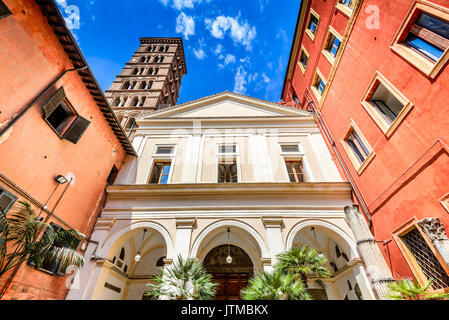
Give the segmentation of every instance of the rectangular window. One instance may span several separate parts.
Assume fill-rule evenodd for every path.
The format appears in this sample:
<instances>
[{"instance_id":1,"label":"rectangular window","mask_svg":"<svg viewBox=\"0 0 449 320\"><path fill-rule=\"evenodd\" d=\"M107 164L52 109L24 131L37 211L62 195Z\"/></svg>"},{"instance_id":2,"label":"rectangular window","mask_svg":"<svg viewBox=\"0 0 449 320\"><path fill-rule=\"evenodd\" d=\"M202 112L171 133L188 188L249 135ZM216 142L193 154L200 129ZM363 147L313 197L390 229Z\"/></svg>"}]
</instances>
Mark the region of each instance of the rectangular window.
<instances>
[{"instance_id":1,"label":"rectangular window","mask_svg":"<svg viewBox=\"0 0 449 320\"><path fill-rule=\"evenodd\" d=\"M114 184L115 181L118 174L118 170L116 166L114 164L109 174L107 179L107 183L110 185Z\"/></svg>"},{"instance_id":2,"label":"rectangular window","mask_svg":"<svg viewBox=\"0 0 449 320\"><path fill-rule=\"evenodd\" d=\"M323 53L332 65L333 64L340 48L342 36L337 33L332 27L329 27L329 30L327 34L326 39L323 50Z\"/></svg>"},{"instance_id":3,"label":"rectangular window","mask_svg":"<svg viewBox=\"0 0 449 320\"><path fill-rule=\"evenodd\" d=\"M302 72L305 73L305 71L306 71L309 59L309 55L307 51L306 51L304 47L302 47L301 50L300 56L298 62L298 64Z\"/></svg>"},{"instance_id":4,"label":"rectangular window","mask_svg":"<svg viewBox=\"0 0 449 320\"><path fill-rule=\"evenodd\" d=\"M360 175L365 169L375 156L375 153L367 141L360 132L361 132L357 127L353 121L351 120L350 124L342 138L341 142L346 152L358 174Z\"/></svg>"},{"instance_id":5,"label":"rectangular window","mask_svg":"<svg viewBox=\"0 0 449 320\"><path fill-rule=\"evenodd\" d=\"M44 119L53 130L61 139L65 139L75 144L76 144L87 129L91 122L82 117L76 112L67 99L63 87L61 87L43 107Z\"/></svg>"},{"instance_id":6,"label":"rectangular window","mask_svg":"<svg viewBox=\"0 0 449 320\"><path fill-rule=\"evenodd\" d=\"M306 181L305 177L304 168L303 164L301 160L297 160L299 161L285 161L286 166L290 181L290 182L297 183L304 182Z\"/></svg>"},{"instance_id":7,"label":"rectangular window","mask_svg":"<svg viewBox=\"0 0 449 320\"><path fill-rule=\"evenodd\" d=\"M218 148L218 153L221 154L235 154L237 152L236 145L219 145Z\"/></svg>"},{"instance_id":8,"label":"rectangular window","mask_svg":"<svg viewBox=\"0 0 449 320\"><path fill-rule=\"evenodd\" d=\"M320 20L320 16L312 9L310 9L310 12L307 24L306 32L312 40L313 41L314 41L318 28Z\"/></svg>"},{"instance_id":9,"label":"rectangular window","mask_svg":"<svg viewBox=\"0 0 449 320\"><path fill-rule=\"evenodd\" d=\"M156 154L161 155L169 155L173 154L174 150L174 147L172 146L165 147L159 146L161 147L157 147L156 152Z\"/></svg>"},{"instance_id":10,"label":"rectangular window","mask_svg":"<svg viewBox=\"0 0 449 320\"><path fill-rule=\"evenodd\" d=\"M412 228L414 229L399 237L407 248L409 253L414 259L427 279L432 279L433 283L432 285L434 289L440 289L449 288L449 276L444 269L417 228Z\"/></svg>"},{"instance_id":11,"label":"rectangular window","mask_svg":"<svg viewBox=\"0 0 449 320\"><path fill-rule=\"evenodd\" d=\"M5 5L3 1L0 0L0 19L4 18L10 15L11 15L11 13L7 6Z\"/></svg>"},{"instance_id":12,"label":"rectangular window","mask_svg":"<svg viewBox=\"0 0 449 320\"><path fill-rule=\"evenodd\" d=\"M337 8L343 13L347 16L350 17L352 14L354 8L355 2L355 0L339 0L339 2L337 4Z\"/></svg>"},{"instance_id":13,"label":"rectangular window","mask_svg":"<svg viewBox=\"0 0 449 320\"><path fill-rule=\"evenodd\" d=\"M153 167L153 168L150 180L150 184L168 184L168 178L170 173L171 167L171 162L156 162Z\"/></svg>"},{"instance_id":14,"label":"rectangular window","mask_svg":"<svg viewBox=\"0 0 449 320\"><path fill-rule=\"evenodd\" d=\"M427 57L436 62L440 59L444 52L449 46L449 22L448 22L426 13L421 13L416 20L414 24L410 27L409 32L405 40L405 43Z\"/></svg>"},{"instance_id":15,"label":"rectangular window","mask_svg":"<svg viewBox=\"0 0 449 320\"><path fill-rule=\"evenodd\" d=\"M292 145L281 145L281 149L283 153L298 153L300 152L299 148L300 147L296 144Z\"/></svg>"},{"instance_id":16,"label":"rectangular window","mask_svg":"<svg viewBox=\"0 0 449 320\"><path fill-rule=\"evenodd\" d=\"M15 202L17 199L17 197L5 190L1 188L0 189L0 212L6 214L11 207Z\"/></svg>"},{"instance_id":17,"label":"rectangular window","mask_svg":"<svg viewBox=\"0 0 449 320\"><path fill-rule=\"evenodd\" d=\"M47 261L44 260L40 268L42 270L44 270L51 274L57 274L63 276L67 275L66 274L66 270L65 270L61 267L60 263L58 263ZM70 248L74 250L78 248L80 241L79 239L73 237L68 243L62 243L54 242L53 247L54 248ZM60 232L65 230L61 227L53 223L49 223L55 232ZM47 236L48 231L46 230L43 235L43 238ZM29 261L29 264L34 265L33 261Z\"/></svg>"},{"instance_id":18,"label":"rectangular window","mask_svg":"<svg viewBox=\"0 0 449 320\"><path fill-rule=\"evenodd\" d=\"M238 179L237 164L235 159L231 160L221 160L221 161L218 165L218 183L237 183Z\"/></svg>"},{"instance_id":19,"label":"rectangular window","mask_svg":"<svg viewBox=\"0 0 449 320\"><path fill-rule=\"evenodd\" d=\"M324 78L317 68L314 78L314 79L312 83L312 90L319 101L321 98L323 94L326 87L326 82L324 79Z\"/></svg>"},{"instance_id":20,"label":"rectangular window","mask_svg":"<svg viewBox=\"0 0 449 320\"><path fill-rule=\"evenodd\" d=\"M367 159L370 153L370 152L362 140L357 133L353 130L349 133L349 134L346 140L346 141L354 153L357 157L361 164L362 163Z\"/></svg>"},{"instance_id":21,"label":"rectangular window","mask_svg":"<svg viewBox=\"0 0 449 320\"><path fill-rule=\"evenodd\" d=\"M344 5L349 7L352 8L354 7L354 0L340 0L339 2Z\"/></svg>"},{"instance_id":22,"label":"rectangular window","mask_svg":"<svg viewBox=\"0 0 449 320\"><path fill-rule=\"evenodd\" d=\"M391 47L394 51L407 60L428 76L433 78L437 75L449 58L449 9L427 2L419 1L415 1L405 20L395 38Z\"/></svg>"},{"instance_id":23,"label":"rectangular window","mask_svg":"<svg viewBox=\"0 0 449 320\"><path fill-rule=\"evenodd\" d=\"M410 101L403 96L392 84L379 73L377 72L370 84L367 92L362 101L363 106L381 129L385 135L390 136L400 123L406 116L413 106Z\"/></svg>"}]
</instances>

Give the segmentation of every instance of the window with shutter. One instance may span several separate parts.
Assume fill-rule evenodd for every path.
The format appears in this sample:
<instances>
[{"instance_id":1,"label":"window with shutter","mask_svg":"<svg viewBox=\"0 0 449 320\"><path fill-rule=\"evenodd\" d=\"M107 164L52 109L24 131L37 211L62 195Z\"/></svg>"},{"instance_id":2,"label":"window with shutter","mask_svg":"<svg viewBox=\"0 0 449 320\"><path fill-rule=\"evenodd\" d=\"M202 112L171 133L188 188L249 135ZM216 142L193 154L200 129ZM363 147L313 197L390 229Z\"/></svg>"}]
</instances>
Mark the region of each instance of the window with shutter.
<instances>
[{"instance_id":1,"label":"window with shutter","mask_svg":"<svg viewBox=\"0 0 449 320\"><path fill-rule=\"evenodd\" d=\"M11 13L7 6L5 5L3 1L0 0L0 19L4 18L10 15L11 15Z\"/></svg>"},{"instance_id":2,"label":"window with shutter","mask_svg":"<svg viewBox=\"0 0 449 320\"><path fill-rule=\"evenodd\" d=\"M17 197L12 194L1 188L0 189L0 211L4 213L6 213L11 207L17 199Z\"/></svg>"},{"instance_id":3,"label":"window with shutter","mask_svg":"<svg viewBox=\"0 0 449 320\"><path fill-rule=\"evenodd\" d=\"M78 116L69 128L65 133L63 137L67 140L75 144L76 144L87 129L87 128L90 124L90 121L78 115Z\"/></svg>"},{"instance_id":4,"label":"window with shutter","mask_svg":"<svg viewBox=\"0 0 449 320\"><path fill-rule=\"evenodd\" d=\"M44 271L53 275L58 274L56 275L65 276L66 274L66 270L63 270L59 263L52 262L48 261L44 261L39 269L39 270ZM73 239L68 243L59 243L55 242L53 246L53 247L57 247L70 248L74 250L76 250L77 249L80 242L80 240L75 238L71 238ZM54 230L56 232L65 231L62 227L57 225L53 223L49 223ZM29 259L28 264L31 265L35 266L35 263ZM43 237L47 237L46 236L48 232L47 229L44 233Z\"/></svg>"},{"instance_id":5,"label":"window with shutter","mask_svg":"<svg viewBox=\"0 0 449 320\"><path fill-rule=\"evenodd\" d=\"M62 139L64 133L76 117L76 113L70 103L66 99L66 94L62 86L50 99L42 108L44 114L43 115L44 119L60 138Z\"/></svg>"},{"instance_id":6,"label":"window with shutter","mask_svg":"<svg viewBox=\"0 0 449 320\"><path fill-rule=\"evenodd\" d=\"M392 43L391 49L409 62L430 78L435 78L440 71L444 68L449 57L449 8L431 3L430 1L415 1L407 16L403 22Z\"/></svg>"}]
</instances>

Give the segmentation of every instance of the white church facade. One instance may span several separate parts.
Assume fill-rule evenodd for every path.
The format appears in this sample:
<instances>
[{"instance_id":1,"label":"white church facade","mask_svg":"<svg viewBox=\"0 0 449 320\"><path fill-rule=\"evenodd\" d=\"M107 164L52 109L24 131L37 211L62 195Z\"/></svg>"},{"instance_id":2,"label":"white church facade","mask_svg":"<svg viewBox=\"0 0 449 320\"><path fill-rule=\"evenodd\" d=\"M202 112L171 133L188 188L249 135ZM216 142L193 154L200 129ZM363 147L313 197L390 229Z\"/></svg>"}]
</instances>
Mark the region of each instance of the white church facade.
<instances>
[{"instance_id":1,"label":"white church facade","mask_svg":"<svg viewBox=\"0 0 449 320\"><path fill-rule=\"evenodd\" d=\"M308 112L228 92L219 94L154 112L136 120L137 127L133 143L139 159L129 160L114 184L107 189L108 198L85 252L86 265L79 271L66 299L94 299L141 300L153 276L160 273L160 268L170 266L179 254L185 258L199 259L221 284L216 299L238 299L240 290L245 287L252 275L263 270L271 271L276 262L276 255L296 245L307 244L323 253L329 262L328 267L332 274L330 278L322 279L324 286L320 286L311 278L308 284L315 297L333 300L376 299L371 280L359 253L354 235L346 220L345 208L352 205L351 186L342 180L313 116ZM225 261L229 252L234 257L231 265Z\"/></svg>"}]
</instances>

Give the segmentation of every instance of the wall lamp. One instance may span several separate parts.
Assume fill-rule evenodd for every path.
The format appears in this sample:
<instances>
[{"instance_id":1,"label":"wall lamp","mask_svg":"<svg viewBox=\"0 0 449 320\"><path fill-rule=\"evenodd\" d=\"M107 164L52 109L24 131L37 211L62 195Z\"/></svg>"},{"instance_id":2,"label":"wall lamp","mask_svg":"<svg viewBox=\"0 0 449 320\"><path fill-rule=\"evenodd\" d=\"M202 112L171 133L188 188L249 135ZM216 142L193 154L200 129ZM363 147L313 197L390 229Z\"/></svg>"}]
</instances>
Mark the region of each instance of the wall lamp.
<instances>
[{"instance_id":1,"label":"wall lamp","mask_svg":"<svg viewBox=\"0 0 449 320\"><path fill-rule=\"evenodd\" d=\"M60 184L64 184L68 182L67 178L66 177L62 175L57 175L59 176L55 177L55 181L59 183Z\"/></svg>"}]
</instances>

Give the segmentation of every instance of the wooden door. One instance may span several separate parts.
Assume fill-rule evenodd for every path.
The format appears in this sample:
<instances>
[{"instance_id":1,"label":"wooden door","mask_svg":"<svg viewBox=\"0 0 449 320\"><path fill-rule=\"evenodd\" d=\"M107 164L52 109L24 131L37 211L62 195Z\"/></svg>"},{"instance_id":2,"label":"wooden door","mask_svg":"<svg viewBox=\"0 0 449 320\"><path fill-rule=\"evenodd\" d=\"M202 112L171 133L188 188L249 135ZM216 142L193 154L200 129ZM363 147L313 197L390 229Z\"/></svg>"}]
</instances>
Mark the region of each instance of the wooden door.
<instances>
[{"instance_id":1,"label":"wooden door","mask_svg":"<svg viewBox=\"0 0 449 320\"><path fill-rule=\"evenodd\" d=\"M215 282L218 283L217 292L215 299L218 300L240 300L240 291L248 286L249 273L214 273L213 276Z\"/></svg>"}]
</instances>

